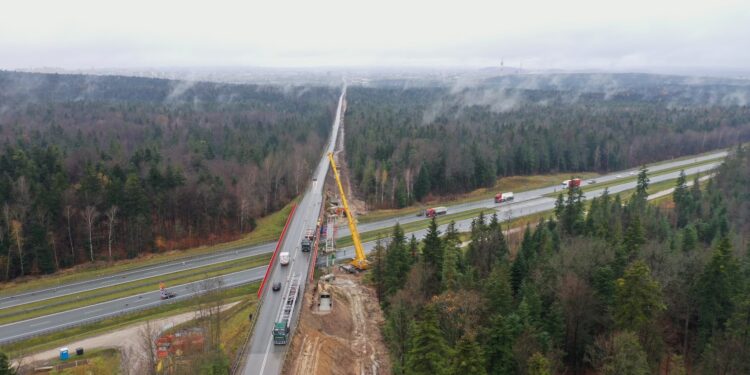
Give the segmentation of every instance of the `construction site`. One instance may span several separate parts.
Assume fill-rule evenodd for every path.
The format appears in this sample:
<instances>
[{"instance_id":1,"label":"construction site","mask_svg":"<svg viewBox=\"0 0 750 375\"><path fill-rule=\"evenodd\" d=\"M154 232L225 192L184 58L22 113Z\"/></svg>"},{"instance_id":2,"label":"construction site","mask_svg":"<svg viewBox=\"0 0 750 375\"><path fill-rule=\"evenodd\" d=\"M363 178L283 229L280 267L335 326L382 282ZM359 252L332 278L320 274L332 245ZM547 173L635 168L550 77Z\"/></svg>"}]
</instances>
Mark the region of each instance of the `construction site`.
<instances>
[{"instance_id":1,"label":"construction site","mask_svg":"<svg viewBox=\"0 0 750 375\"><path fill-rule=\"evenodd\" d=\"M375 292L365 281L368 267L356 228L357 203L350 204L346 197L352 197L345 164L341 177L336 166L337 162L342 162L344 158L338 153L337 157L330 155L332 171L326 180L325 191L325 210L318 243L318 268L311 287L307 288L302 301L301 315L284 364L283 374L391 374L391 367L388 351L381 333L384 317ZM336 231L346 221L355 240L355 260L338 262L334 255L336 248ZM343 126L338 141L343 142ZM343 150L340 142L337 149Z\"/></svg>"}]
</instances>

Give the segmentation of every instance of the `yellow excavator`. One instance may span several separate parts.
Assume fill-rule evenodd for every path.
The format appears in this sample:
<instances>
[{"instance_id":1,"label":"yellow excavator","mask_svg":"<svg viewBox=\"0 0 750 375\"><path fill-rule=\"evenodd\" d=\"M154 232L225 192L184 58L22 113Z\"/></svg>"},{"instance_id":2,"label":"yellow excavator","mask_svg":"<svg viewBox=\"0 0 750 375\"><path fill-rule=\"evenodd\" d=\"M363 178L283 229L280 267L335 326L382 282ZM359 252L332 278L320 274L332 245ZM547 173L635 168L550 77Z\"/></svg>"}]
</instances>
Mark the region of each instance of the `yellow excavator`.
<instances>
[{"instance_id":1,"label":"yellow excavator","mask_svg":"<svg viewBox=\"0 0 750 375\"><path fill-rule=\"evenodd\" d=\"M355 250L355 258L351 261L351 265L360 270L366 270L368 267L368 262L365 255L354 218L350 211L338 171L333 157L333 153L329 152L328 156L334 176L338 186L345 214L347 218L349 227Z\"/></svg>"}]
</instances>

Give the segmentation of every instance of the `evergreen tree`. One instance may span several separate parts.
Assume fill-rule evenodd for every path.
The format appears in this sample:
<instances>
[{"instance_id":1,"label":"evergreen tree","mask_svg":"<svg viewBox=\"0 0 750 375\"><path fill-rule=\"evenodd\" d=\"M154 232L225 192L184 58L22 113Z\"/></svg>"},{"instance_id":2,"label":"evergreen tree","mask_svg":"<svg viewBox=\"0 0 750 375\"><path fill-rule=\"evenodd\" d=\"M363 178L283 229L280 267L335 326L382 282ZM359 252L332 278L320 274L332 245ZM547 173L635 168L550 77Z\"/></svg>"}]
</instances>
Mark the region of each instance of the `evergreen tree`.
<instances>
[{"instance_id":1,"label":"evergreen tree","mask_svg":"<svg viewBox=\"0 0 750 375\"><path fill-rule=\"evenodd\" d=\"M698 242L698 234L696 228L691 224L684 227L682 231L682 251L686 253L696 249Z\"/></svg>"},{"instance_id":2,"label":"evergreen tree","mask_svg":"<svg viewBox=\"0 0 750 375\"><path fill-rule=\"evenodd\" d=\"M441 279L444 290L456 290L459 286L460 273L459 266L461 262L460 258L462 254L460 249L455 242L451 241L446 243L444 246L444 255Z\"/></svg>"},{"instance_id":3,"label":"evergreen tree","mask_svg":"<svg viewBox=\"0 0 750 375\"><path fill-rule=\"evenodd\" d=\"M615 292L614 318L616 326L620 329L633 331L644 335L658 316L666 307L664 303L659 283L652 278L650 269L643 261L638 260L628 268L622 278L618 279Z\"/></svg>"},{"instance_id":4,"label":"evergreen tree","mask_svg":"<svg viewBox=\"0 0 750 375\"><path fill-rule=\"evenodd\" d=\"M640 220L640 216L636 213L631 219L625 234L624 240L624 248L627 254L631 259L635 258L641 245L645 244L645 234Z\"/></svg>"},{"instance_id":5,"label":"evergreen tree","mask_svg":"<svg viewBox=\"0 0 750 375\"><path fill-rule=\"evenodd\" d=\"M637 336L629 332L616 333L612 340L612 345L611 352L606 356L600 369L602 375L650 375L651 371L648 365L646 355L638 340Z\"/></svg>"},{"instance_id":6,"label":"evergreen tree","mask_svg":"<svg viewBox=\"0 0 750 375\"><path fill-rule=\"evenodd\" d=\"M545 356L538 352L536 352L528 359L527 368L527 375L552 375L550 362Z\"/></svg>"},{"instance_id":7,"label":"evergreen tree","mask_svg":"<svg viewBox=\"0 0 750 375\"><path fill-rule=\"evenodd\" d=\"M27 245L30 249L26 253L34 254L36 258L38 268L41 273L46 274L50 274L56 271L56 265L54 252L48 241L47 231L45 229L40 223L33 221L30 226L28 236Z\"/></svg>"},{"instance_id":8,"label":"evergreen tree","mask_svg":"<svg viewBox=\"0 0 750 375\"><path fill-rule=\"evenodd\" d=\"M406 369L405 374L410 375L433 375L449 374L449 362L451 351L447 343L440 330L436 313L433 307L428 306L423 309L422 313L421 320L416 323L413 335L411 339L410 349L406 361Z\"/></svg>"},{"instance_id":9,"label":"evergreen tree","mask_svg":"<svg viewBox=\"0 0 750 375\"><path fill-rule=\"evenodd\" d=\"M513 300L513 292L510 281L510 277L506 261L494 267L485 284L484 292L489 304L489 310L495 313L506 314L511 312Z\"/></svg>"},{"instance_id":10,"label":"evergreen tree","mask_svg":"<svg viewBox=\"0 0 750 375\"><path fill-rule=\"evenodd\" d=\"M638 175L637 180L636 190L633 198L636 202L637 207L643 208L647 200L649 194L648 189L650 180L648 177L648 169L643 165L640 170Z\"/></svg>"},{"instance_id":11,"label":"evergreen tree","mask_svg":"<svg viewBox=\"0 0 750 375\"><path fill-rule=\"evenodd\" d=\"M410 264L412 264L417 260L418 254L418 250L419 244L414 234L412 234L409 241L408 249L410 257Z\"/></svg>"},{"instance_id":12,"label":"evergreen tree","mask_svg":"<svg viewBox=\"0 0 750 375\"><path fill-rule=\"evenodd\" d=\"M732 254L731 243L727 237L722 237L711 259L704 269L698 281L699 331L702 341L706 342L710 336L723 329L725 323L732 313L735 298L739 289L739 264Z\"/></svg>"},{"instance_id":13,"label":"evergreen tree","mask_svg":"<svg viewBox=\"0 0 750 375\"><path fill-rule=\"evenodd\" d=\"M511 314L506 317L500 314L495 314L490 320L489 326L484 345L484 351L486 355L488 373L493 375L510 374L516 373L517 367L514 355L513 348L514 343L519 334L523 331L523 327L517 314Z\"/></svg>"},{"instance_id":14,"label":"evergreen tree","mask_svg":"<svg viewBox=\"0 0 750 375\"><path fill-rule=\"evenodd\" d=\"M402 288L404 284L411 265L410 257L406 245L406 238L398 222L394 227L391 241L388 246L385 258L384 281L386 296L394 295L397 290Z\"/></svg>"},{"instance_id":15,"label":"evergreen tree","mask_svg":"<svg viewBox=\"0 0 750 375\"><path fill-rule=\"evenodd\" d=\"M15 375L16 371L12 368L9 360L6 354L1 352L0 353L0 375Z\"/></svg>"},{"instance_id":16,"label":"evergreen tree","mask_svg":"<svg viewBox=\"0 0 750 375\"><path fill-rule=\"evenodd\" d=\"M406 366L406 361L410 347L410 338L414 331L414 327L413 316L404 300L398 298L387 308L386 320L383 333L390 348L391 357L393 361L394 374L403 374Z\"/></svg>"},{"instance_id":17,"label":"evergreen tree","mask_svg":"<svg viewBox=\"0 0 750 375\"><path fill-rule=\"evenodd\" d=\"M424 245L422 253L422 257L426 265L434 271L438 271L442 270L443 254L443 245L437 223L435 218L433 217L429 225L427 233L423 241Z\"/></svg>"},{"instance_id":18,"label":"evergreen tree","mask_svg":"<svg viewBox=\"0 0 750 375\"><path fill-rule=\"evenodd\" d=\"M422 164L417 177L414 187L414 195L416 200L420 201L429 194L431 189L430 178L430 173L428 168L426 164Z\"/></svg>"},{"instance_id":19,"label":"evergreen tree","mask_svg":"<svg viewBox=\"0 0 750 375\"><path fill-rule=\"evenodd\" d=\"M486 374L485 361L484 355L481 347L472 336L463 336L457 344L453 358L450 374L474 374L481 375Z\"/></svg>"},{"instance_id":20,"label":"evergreen tree","mask_svg":"<svg viewBox=\"0 0 750 375\"><path fill-rule=\"evenodd\" d=\"M673 201L675 205L675 209L677 214L677 225L679 229L687 224L689 211L689 207L691 200L686 181L686 176L684 170L681 170L674 189L673 196Z\"/></svg>"},{"instance_id":21,"label":"evergreen tree","mask_svg":"<svg viewBox=\"0 0 750 375\"><path fill-rule=\"evenodd\" d=\"M372 269L372 277L375 287L376 294L380 303L385 303L385 295L386 289L384 259L384 249L380 239L378 238L373 250Z\"/></svg>"}]
</instances>

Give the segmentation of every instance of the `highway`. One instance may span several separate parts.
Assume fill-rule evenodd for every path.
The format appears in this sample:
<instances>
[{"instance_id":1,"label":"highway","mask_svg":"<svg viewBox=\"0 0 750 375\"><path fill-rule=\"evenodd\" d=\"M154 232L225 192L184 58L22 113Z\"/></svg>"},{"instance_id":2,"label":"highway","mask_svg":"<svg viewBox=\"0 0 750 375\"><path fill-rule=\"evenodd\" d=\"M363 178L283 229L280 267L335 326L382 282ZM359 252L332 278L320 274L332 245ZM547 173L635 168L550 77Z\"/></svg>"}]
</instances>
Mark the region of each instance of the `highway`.
<instances>
[{"instance_id":1,"label":"highway","mask_svg":"<svg viewBox=\"0 0 750 375\"><path fill-rule=\"evenodd\" d=\"M329 161L326 155L334 150L340 124L345 95L345 87L339 99L338 107L327 149L323 155L314 174L314 179L310 184L295 212L282 243L280 251L290 252L291 260L290 265L282 266L278 263L271 265L272 271L268 281L270 286L273 282L283 281L282 291L286 289L288 279L294 275L300 275L302 280L298 302L290 326L293 334L299 314L302 298L310 266L311 252L300 252L300 243L306 229L315 227L322 208L323 188L325 178L329 168ZM267 285L264 292L254 331L251 338L244 363L244 367L240 372L247 375L264 374L279 374L283 366L284 355L289 345L274 345L271 333L282 304L283 292L272 292Z\"/></svg>"},{"instance_id":2,"label":"highway","mask_svg":"<svg viewBox=\"0 0 750 375\"><path fill-rule=\"evenodd\" d=\"M7 324L0 326L0 344L6 343L43 334L62 329L92 322L116 315L123 314L157 306L161 304L174 302L187 299L216 287L230 287L244 284L262 279L267 266L264 266L212 278L216 282L208 282L204 280L168 288L169 292L175 292L176 296L166 301L160 300L160 292L156 287L153 291L108 301L27 320Z\"/></svg>"},{"instance_id":3,"label":"highway","mask_svg":"<svg viewBox=\"0 0 750 375\"><path fill-rule=\"evenodd\" d=\"M727 151L719 151L693 158L660 163L648 167L650 173L657 172L726 157ZM404 224L428 219L414 215L405 215L367 223L358 223L358 232L363 233L393 226L397 223ZM556 185L537 189L516 192L514 198L515 206L526 201L538 199L548 194L562 191L562 185ZM448 209L448 215L482 208L495 208L499 205L494 202L494 198L480 200L452 205L446 205ZM639 169L631 169L594 177L597 184L609 183L621 179L632 179L636 177ZM341 238L350 235L348 227L344 225L337 230L336 237ZM652 183L667 179L671 177L651 176ZM621 190L615 191L611 188L610 193L631 189L634 183L624 185ZM668 176L677 176L679 172L669 173ZM582 181L582 187L588 185L587 180ZM690 174L689 171L695 168L687 168L686 173ZM717 165L713 163L709 165Z\"/></svg>"},{"instance_id":4,"label":"highway","mask_svg":"<svg viewBox=\"0 0 750 375\"><path fill-rule=\"evenodd\" d=\"M485 208L494 209L501 221L505 220L510 217L515 218L526 216L554 209L556 199L542 195L549 193L552 188L536 189L547 193L537 194L530 198L516 201L512 203L495 204L493 200L483 201L485 205L471 206L475 208ZM685 169L686 175L693 175L698 173L705 174L721 165L721 160L699 166ZM634 181L608 187L608 191L610 195L634 189L636 185ZM650 184L676 179L679 175L679 170L657 176L650 177ZM336 260L351 258L355 255L353 245L336 251ZM472 218L454 222L456 229L461 232L470 232ZM584 199L591 199L602 195L605 189L595 189L584 194ZM410 237L413 233L417 239L421 239L427 234L427 228L407 233ZM375 247L375 241L363 243L364 250L368 253ZM325 259L320 255L317 265L325 265ZM442 233L447 229L447 223L438 227ZM649 199L657 198L664 195L656 192ZM408 216L409 222L413 222L413 216ZM395 225L399 220L395 220L390 226ZM607 181L597 177L597 181ZM389 227L384 225L375 229ZM428 220L423 217L416 220ZM449 213L454 213L451 206ZM473 202L466 205L474 205Z\"/></svg>"},{"instance_id":5,"label":"highway","mask_svg":"<svg viewBox=\"0 0 750 375\"><path fill-rule=\"evenodd\" d=\"M14 295L8 295L0 297L0 310L15 306L78 293L135 281L192 269L229 261L272 252L275 248L276 242L256 246L191 257L138 268L109 276L96 278L78 282L66 284L51 288L42 289ZM156 291L157 285L153 287Z\"/></svg>"}]
</instances>

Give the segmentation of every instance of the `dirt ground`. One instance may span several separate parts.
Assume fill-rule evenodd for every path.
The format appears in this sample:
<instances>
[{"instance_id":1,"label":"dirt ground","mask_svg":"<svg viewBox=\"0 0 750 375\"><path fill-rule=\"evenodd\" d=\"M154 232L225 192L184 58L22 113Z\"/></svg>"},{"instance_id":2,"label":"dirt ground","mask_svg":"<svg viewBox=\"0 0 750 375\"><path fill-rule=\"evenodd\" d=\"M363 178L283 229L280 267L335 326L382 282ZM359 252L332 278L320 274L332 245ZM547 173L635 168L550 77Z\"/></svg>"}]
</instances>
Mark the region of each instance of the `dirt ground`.
<instances>
[{"instance_id":1,"label":"dirt ground","mask_svg":"<svg viewBox=\"0 0 750 375\"><path fill-rule=\"evenodd\" d=\"M312 287L308 288L303 301L301 318L289 350L283 371L284 375L332 374L351 375L370 375L391 374L391 365L387 349L381 333L381 328L384 323L384 318L373 289L360 283L362 275L352 275L336 271L336 279L329 284L328 289L332 296L332 312L319 312L317 306L317 294Z\"/></svg>"},{"instance_id":2,"label":"dirt ground","mask_svg":"<svg viewBox=\"0 0 750 375\"><path fill-rule=\"evenodd\" d=\"M127 351L133 353L137 353L141 351L140 336L140 330L149 323L158 330L167 327L171 327L195 319L196 312L188 312L177 315L153 320L149 322L143 322L128 326L121 329L94 336L67 344L71 351L81 347L87 350L98 348L115 348L121 351ZM49 361L59 356L59 348L49 350L40 352L26 356L20 360L20 364L29 364L33 367L43 365ZM132 364L133 368L140 368L140 364L141 356L136 356L130 360L137 362ZM229 309L238 302L222 305L222 310Z\"/></svg>"}]
</instances>

